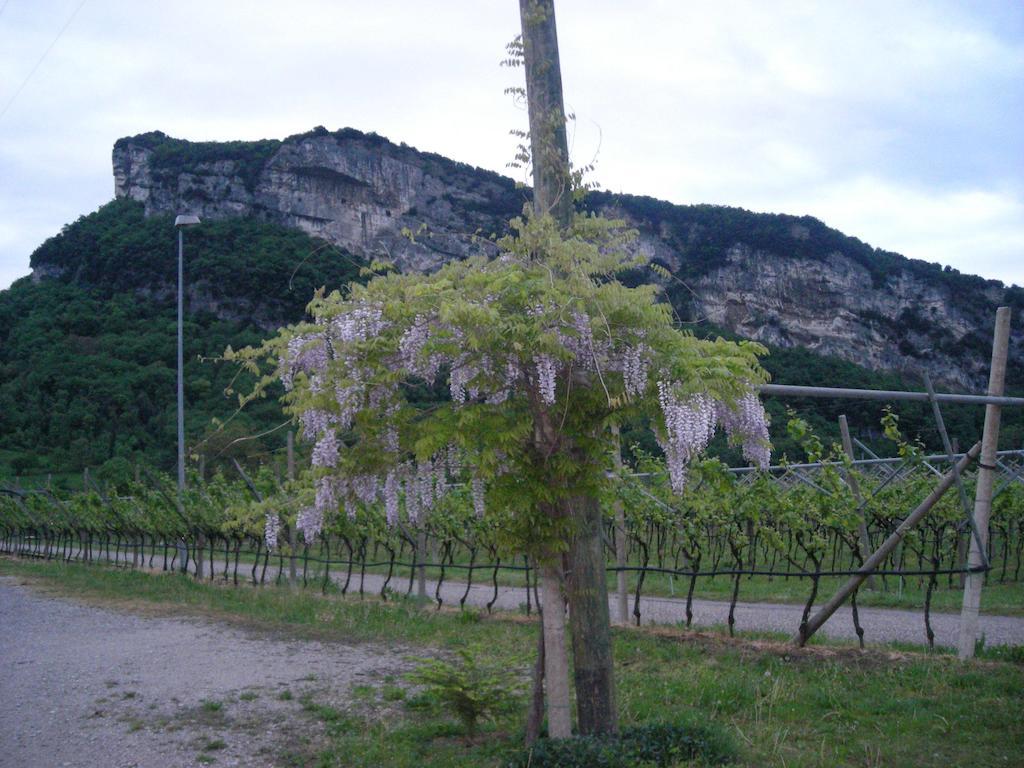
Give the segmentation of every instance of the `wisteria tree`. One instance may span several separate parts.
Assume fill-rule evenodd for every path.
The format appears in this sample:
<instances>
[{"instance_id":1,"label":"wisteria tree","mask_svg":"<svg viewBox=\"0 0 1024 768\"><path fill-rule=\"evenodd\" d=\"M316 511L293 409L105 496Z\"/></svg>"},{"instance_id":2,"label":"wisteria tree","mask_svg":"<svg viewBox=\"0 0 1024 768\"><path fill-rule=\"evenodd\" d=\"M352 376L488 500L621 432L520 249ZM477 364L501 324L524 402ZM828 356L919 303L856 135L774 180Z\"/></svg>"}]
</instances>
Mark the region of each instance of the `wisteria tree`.
<instances>
[{"instance_id":1,"label":"wisteria tree","mask_svg":"<svg viewBox=\"0 0 1024 768\"><path fill-rule=\"evenodd\" d=\"M497 258L475 257L447 264L432 274L384 273L311 301L312 321L282 330L277 338L240 356L254 366L267 355L287 391L286 403L312 447L316 502L300 512L297 527L310 542L333 515L355 514L360 507L381 507L389 524L420 522L455 484L469 484L477 514L493 517L509 549L530 554L542 565L544 641L549 731L556 738L570 735L564 604L568 601L580 731L616 730L609 620L599 500L615 479L608 425L645 416L653 423L677 490L685 483L687 463L704 449L720 424L753 463L767 463L766 417L754 392L765 376L756 359L763 350L755 344L700 340L679 328L656 286L626 287L617 276L642 264L633 234L619 222L573 212L568 161L555 169L540 157L565 138L559 82L555 119L550 102L535 110L538 77L558 68L552 3L522 0L525 60L530 98L536 205L511 222ZM426 409L409 399L418 386L445 383L451 400Z\"/></svg>"}]
</instances>

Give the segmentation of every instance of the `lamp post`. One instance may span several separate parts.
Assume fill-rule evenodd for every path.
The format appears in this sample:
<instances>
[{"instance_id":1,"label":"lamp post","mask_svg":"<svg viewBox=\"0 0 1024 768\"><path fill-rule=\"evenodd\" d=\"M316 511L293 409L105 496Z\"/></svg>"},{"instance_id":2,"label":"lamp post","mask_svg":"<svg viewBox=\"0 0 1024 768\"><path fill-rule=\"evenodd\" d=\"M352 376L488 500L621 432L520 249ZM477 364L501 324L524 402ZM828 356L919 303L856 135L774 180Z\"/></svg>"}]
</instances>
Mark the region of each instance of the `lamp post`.
<instances>
[{"instance_id":1,"label":"lamp post","mask_svg":"<svg viewBox=\"0 0 1024 768\"><path fill-rule=\"evenodd\" d=\"M185 228L200 224L200 218L194 215L178 215L175 220L175 226L178 232L177 312L177 427L178 457L177 466L179 506L181 505L185 487L184 409L183 396L183 234Z\"/></svg>"}]
</instances>

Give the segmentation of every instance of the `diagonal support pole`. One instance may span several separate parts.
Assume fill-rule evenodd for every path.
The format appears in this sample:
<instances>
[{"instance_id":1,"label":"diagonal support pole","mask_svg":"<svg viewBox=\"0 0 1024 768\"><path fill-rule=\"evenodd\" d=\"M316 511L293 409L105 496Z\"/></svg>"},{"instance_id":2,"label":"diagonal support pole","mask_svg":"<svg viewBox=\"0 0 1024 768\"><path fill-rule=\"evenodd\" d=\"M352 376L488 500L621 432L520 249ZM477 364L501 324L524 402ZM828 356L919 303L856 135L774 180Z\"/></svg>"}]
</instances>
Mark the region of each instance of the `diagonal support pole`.
<instances>
[{"instance_id":1,"label":"diagonal support pole","mask_svg":"<svg viewBox=\"0 0 1024 768\"><path fill-rule=\"evenodd\" d=\"M813 617L804 624L793 639L794 643L802 647L845 601L884 561L911 529L918 524L942 497L948 489L955 484L957 475L963 472L981 453L981 442L974 445L941 480L925 500L916 508L910 514L860 568Z\"/></svg>"},{"instance_id":2,"label":"diagonal support pole","mask_svg":"<svg viewBox=\"0 0 1024 768\"><path fill-rule=\"evenodd\" d=\"M854 499L858 506L858 541L862 558L865 562L870 555L870 541L867 530L864 508L865 504L860 489L856 474L851 470L844 470L844 479L852 494ZM855 460L849 427L846 415L839 415L839 424L843 449L847 457L851 463ZM872 591L876 588L873 575L867 578L867 588Z\"/></svg>"},{"instance_id":3,"label":"diagonal support pole","mask_svg":"<svg viewBox=\"0 0 1024 768\"><path fill-rule=\"evenodd\" d=\"M940 408L929 374L924 372L924 381L931 403L933 413L938 431L951 466L955 468L954 453L950 439L947 432ZM972 508L967 497L962 478L959 473L956 473L956 483L961 504L964 510L965 519L969 526L975 541L980 547L982 542L981 536L975 520ZM988 566L988 561L982 548L983 565ZM957 568L963 567L963 563L957 562Z\"/></svg>"}]
</instances>

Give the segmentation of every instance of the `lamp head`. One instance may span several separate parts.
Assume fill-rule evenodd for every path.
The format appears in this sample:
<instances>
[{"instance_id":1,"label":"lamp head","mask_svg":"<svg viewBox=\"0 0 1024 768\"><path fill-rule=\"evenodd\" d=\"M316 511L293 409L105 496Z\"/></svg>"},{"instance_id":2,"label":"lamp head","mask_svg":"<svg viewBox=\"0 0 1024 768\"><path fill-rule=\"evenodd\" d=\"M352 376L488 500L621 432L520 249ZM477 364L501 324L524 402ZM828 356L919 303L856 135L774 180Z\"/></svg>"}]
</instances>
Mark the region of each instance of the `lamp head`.
<instances>
[{"instance_id":1,"label":"lamp head","mask_svg":"<svg viewBox=\"0 0 1024 768\"><path fill-rule=\"evenodd\" d=\"M200 224L200 220L198 216L190 214L183 214L177 216L174 223L175 227L180 228L194 226Z\"/></svg>"}]
</instances>

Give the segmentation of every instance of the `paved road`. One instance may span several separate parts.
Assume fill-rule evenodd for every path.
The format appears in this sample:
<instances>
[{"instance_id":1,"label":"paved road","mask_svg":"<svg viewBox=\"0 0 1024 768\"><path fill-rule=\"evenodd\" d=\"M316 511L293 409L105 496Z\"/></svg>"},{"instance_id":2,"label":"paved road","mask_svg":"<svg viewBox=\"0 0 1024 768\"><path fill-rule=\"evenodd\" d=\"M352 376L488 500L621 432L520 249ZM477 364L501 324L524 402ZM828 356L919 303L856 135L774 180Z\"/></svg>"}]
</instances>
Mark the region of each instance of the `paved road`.
<instances>
[{"instance_id":1,"label":"paved road","mask_svg":"<svg viewBox=\"0 0 1024 768\"><path fill-rule=\"evenodd\" d=\"M925 645L927 640L923 610L859 607L859 615L867 643L905 642ZM735 613L737 631L770 631L794 635L799 627L803 605L739 602ZM1024 645L1024 617L983 615L979 618L978 637L983 637L986 645ZM685 622L685 600L659 597L643 597L640 602L641 621L645 624L677 624ZM694 599L693 604L693 626L705 628L728 625L728 601ZM936 645L956 648L959 630L959 614L931 612L931 620ZM818 632L830 638L857 640L849 606L839 609ZM526 589L519 587L499 586L494 607L500 610L518 610L527 603ZM471 587L466 599L468 605L482 607L494 600L494 588L489 582ZM446 579L442 585L441 598L446 605L458 604L465 592L466 584ZM369 593L379 593L384 583L384 575L365 574L364 589ZM388 586L403 594L409 586L406 578L394 578ZM331 571L331 580L340 585L347 576L343 570ZM277 578L277 569L272 559L265 577L268 582ZM359 586L359 573L354 572L348 591L357 593ZM427 594L432 597L436 594L436 582L427 579ZM251 569L250 565L239 568L239 579L247 578ZM225 567L220 558L217 562L218 579ZM614 617L616 608L613 596L608 600ZM629 610L632 621L633 599L630 595Z\"/></svg>"},{"instance_id":2,"label":"paved road","mask_svg":"<svg viewBox=\"0 0 1024 768\"><path fill-rule=\"evenodd\" d=\"M903 642L923 644L927 642L923 611L860 607L860 622L865 632L865 641L870 643ZM760 603L737 603L735 614L737 630L782 632L792 636L800 625L803 607L799 605ZM979 619L979 636L984 633L986 645L1024 645L1024 617L983 616ZM685 621L685 600L653 597L640 600L641 621L645 624L676 624ZM693 626L710 627L727 625L729 602L694 599L693 604ZM959 614L933 613L930 617L937 644L956 648L959 627ZM856 640L851 610L844 606L818 631L828 637ZM495 609L516 610L526 603L526 593L524 588L499 587ZM494 598L493 585L473 585L465 601L472 606L484 606ZM442 586L441 596L444 603L457 605L465 592L465 584L446 580ZM369 592L379 592L385 579L381 576L366 574L364 587ZM404 592L408 585L407 580L392 581L390 586ZM427 594L435 596L436 581L427 580ZM349 588L358 590L358 573ZM614 598L609 599L613 617L616 609ZM630 615L632 619L633 601L631 596L629 603Z\"/></svg>"},{"instance_id":3,"label":"paved road","mask_svg":"<svg viewBox=\"0 0 1024 768\"><path fill-rule=\"evenodd\" d=\"M302 710L303 696L344 709L365 706L350 695L352 686L380 685L385 676L399 676L410 667L407 649L300 640L242 631L224 623L130 614L43 596L19 584L17 578L0 578L0 768L97 768L173 768L202 765L214 759L217 766L278 766L282 752L315 750L321 724Z\"/></svg>"}]
</instances>

